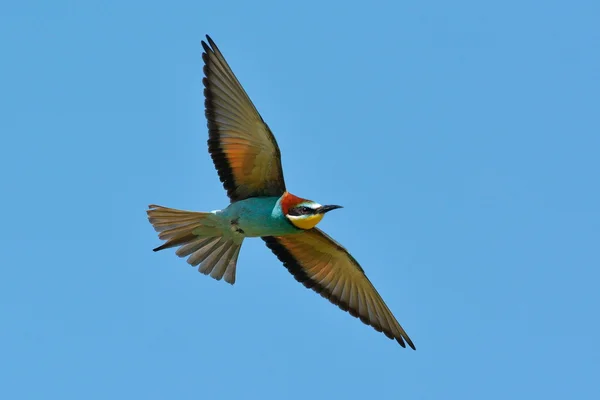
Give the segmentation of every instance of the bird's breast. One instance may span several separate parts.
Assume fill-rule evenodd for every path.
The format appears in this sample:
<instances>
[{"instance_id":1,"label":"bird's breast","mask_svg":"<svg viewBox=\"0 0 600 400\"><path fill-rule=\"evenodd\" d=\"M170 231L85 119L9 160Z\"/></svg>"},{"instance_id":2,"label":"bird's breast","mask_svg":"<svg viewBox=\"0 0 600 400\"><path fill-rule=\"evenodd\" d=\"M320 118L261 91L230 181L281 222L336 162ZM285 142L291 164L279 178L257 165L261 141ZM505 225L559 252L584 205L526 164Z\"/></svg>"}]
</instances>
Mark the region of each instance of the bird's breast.
<instances>
[{"instance_id":1,"label":"bird's breast","mask_svg":"<svg viewBox=\"0 0 600 400\"><path fill-rule=\"evenodd\" d=\"M278 197L257 197L243 200L233 203L219 213L226 221L230 226L232 231L247 237L276 236L281 236L301 231L292 225L282 213Z\"/></svg>"}]
</instances>

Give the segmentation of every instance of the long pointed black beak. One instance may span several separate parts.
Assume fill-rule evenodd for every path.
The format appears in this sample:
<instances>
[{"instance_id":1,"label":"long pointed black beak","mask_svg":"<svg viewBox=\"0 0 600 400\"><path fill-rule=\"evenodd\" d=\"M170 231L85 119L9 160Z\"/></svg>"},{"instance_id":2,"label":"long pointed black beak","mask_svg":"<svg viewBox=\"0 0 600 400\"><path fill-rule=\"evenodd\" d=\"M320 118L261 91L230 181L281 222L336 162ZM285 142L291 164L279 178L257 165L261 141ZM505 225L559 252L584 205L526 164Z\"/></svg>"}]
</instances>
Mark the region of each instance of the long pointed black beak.
<instances>
[{"instance_id":1,"label":"long pointed black beak","mask_svg":"<svg viewBox=\"0 0 600 400\"><path fill-rule=\"evenodd\" d=\"M324 214L332 210L342 208L344 207L337 205L324 205L317 209L317 212L320 214Z\"/></svg>"}]
</instances>

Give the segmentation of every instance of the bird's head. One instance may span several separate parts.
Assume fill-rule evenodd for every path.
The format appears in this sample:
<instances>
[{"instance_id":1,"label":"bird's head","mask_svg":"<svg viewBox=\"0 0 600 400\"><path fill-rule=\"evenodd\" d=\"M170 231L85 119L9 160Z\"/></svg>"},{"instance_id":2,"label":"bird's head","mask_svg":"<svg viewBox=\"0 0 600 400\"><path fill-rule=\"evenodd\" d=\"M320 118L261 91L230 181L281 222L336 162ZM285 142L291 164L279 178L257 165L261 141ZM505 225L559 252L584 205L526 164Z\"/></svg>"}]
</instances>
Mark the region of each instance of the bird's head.
<instances>
[{"instance_id":1,"label":"bird's head","mask_svg":"<svg viewBox=\"0 0 600 400\"><path fill-rule=\"evenodd\" d=\"M281 205L283 213L288 220L296 227L302 229L311 229L317 225L322 219L325 213L335 209L342 208L342 206L334 205L322 205L313 201L297 197L287 192L282 196Z\"/></svg>"}]
</instances>

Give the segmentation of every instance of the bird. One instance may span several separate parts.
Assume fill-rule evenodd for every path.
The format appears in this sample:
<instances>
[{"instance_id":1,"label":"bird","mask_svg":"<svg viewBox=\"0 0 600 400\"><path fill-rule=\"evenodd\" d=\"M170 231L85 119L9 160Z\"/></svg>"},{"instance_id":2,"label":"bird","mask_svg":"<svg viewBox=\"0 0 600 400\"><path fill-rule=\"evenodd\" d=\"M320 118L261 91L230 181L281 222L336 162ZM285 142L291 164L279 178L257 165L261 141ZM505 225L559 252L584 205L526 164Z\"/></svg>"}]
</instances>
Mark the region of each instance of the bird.
<instances>
[{"instance_id":1,"label":"bird","mask_svg":"<svg viewBox=\"0 0 600 400\"><path fill-rule=\"evenodd\" d=\"M148 207L147 216L163 243L153 251L177 247L176 255L183 258L202 273L218 280L224 279L229 284L235 284L237 260L245 238L261 238L297 281L316 292L343 310L405 347L405 343L414 350L414 344L398 322L357 261L346 249L316 226L326 213L343 207L336 205L325 205L294 195L287 191L283 175L280 150L275 138L211 37L206 34L206 41L202 40L203 80L208 136L208 150L230 202L226 208L210 212L185 211L152 204Z\"/></svg>"}]
</instances>

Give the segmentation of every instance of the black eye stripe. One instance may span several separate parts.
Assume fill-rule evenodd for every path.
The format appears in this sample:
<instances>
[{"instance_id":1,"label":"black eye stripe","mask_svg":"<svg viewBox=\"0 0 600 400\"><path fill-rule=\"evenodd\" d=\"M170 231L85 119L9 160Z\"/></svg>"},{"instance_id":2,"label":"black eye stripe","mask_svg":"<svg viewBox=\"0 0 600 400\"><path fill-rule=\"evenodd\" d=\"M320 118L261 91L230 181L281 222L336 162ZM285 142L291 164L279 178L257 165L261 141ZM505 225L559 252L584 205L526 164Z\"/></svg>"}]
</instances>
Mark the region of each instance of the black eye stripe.
<instances>
[{"instance_id":1,"label":"black eye stripe","mask_svg":"<svg viewBox=\"0 0 600 400\"><path fill-rule=\"evenodd\" d=\"M314 210L309 207L304 206L300 206L294 208L290 210L289 215L295 216L308 215L314 213Z\"/></svg>"}]
</instances>

